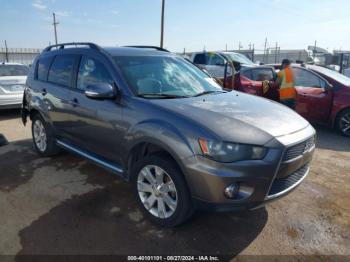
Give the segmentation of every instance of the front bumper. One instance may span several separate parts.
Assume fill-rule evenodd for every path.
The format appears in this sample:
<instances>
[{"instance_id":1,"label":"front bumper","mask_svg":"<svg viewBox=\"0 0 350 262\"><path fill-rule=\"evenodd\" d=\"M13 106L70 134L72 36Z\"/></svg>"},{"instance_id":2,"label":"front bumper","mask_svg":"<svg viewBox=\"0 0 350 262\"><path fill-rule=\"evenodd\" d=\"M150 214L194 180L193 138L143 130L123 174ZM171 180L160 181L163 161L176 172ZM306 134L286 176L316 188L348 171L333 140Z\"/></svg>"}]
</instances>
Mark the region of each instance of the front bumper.
<instances>
[{"instance_id":1,"label":"front bumper","mask_svg":"<svg viewBox=\"0 0 350 262\"><path fill-rule=\"evenodd\" d=\"M262 206L266 203L284 196L294 190L303 180L307 175L309 171L309 164L312 158L314 151L314 146L303 152L301 156L287 161L283 157L288 149L309 139L315 135L314 129L310 126L307 130L302 130L303 136L299 134L294 134L287 138L280 139L280 141L270 148L268 153L263 160L256 161L242 161L234 163L220 163L213 161L201 156L196 156L187 160L186 178L189 185L196 208L209 210L224 211L248 209L254 209ZM242 190L242 193L238 192L235 198L231 199L225 197L224 190L228 185L237 183Z\"/></svg>"}]
</instances>

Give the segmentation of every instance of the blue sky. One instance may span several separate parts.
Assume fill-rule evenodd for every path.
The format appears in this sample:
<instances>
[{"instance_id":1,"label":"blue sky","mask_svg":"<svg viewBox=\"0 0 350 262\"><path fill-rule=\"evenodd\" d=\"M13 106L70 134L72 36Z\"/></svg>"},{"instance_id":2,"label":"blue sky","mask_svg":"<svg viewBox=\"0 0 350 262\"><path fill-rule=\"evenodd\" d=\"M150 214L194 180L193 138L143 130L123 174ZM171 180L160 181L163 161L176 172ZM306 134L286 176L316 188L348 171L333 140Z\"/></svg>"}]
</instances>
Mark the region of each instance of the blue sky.
<instances>
[{"instance_id":1,"label":"blue sky","mask_svg":"<svg viewBox=\"0 0 350 262\"><path fill-rule=\"evenodd\" d=\"M254 43L256 49L263 49L265 36L270 47L275 46L276 40L283 49L300 49L313 44L317 39L317 45L331 50L336 49L350 50L350 0L330 0L326 1L318 0L251 0L247 1L229 0L166 0L165 39L164 46L172 51L182 51L184 47L189 51L202 50L205 45L207 50L224 49L227 43L229 49L238 49L239 40L244 48L248 48L249 42ZM5 38L9 47L43 47L54 42L54 36L52 24L52 12L56 12L59 23L58 28L58 36L59 42L77 41L92 41L102 45L114 46L119 45L141 44L148 45L159 45L160 11L161 0L9 0L0 0L0 47L4 46Z\"/></svg>"}]
</instances>

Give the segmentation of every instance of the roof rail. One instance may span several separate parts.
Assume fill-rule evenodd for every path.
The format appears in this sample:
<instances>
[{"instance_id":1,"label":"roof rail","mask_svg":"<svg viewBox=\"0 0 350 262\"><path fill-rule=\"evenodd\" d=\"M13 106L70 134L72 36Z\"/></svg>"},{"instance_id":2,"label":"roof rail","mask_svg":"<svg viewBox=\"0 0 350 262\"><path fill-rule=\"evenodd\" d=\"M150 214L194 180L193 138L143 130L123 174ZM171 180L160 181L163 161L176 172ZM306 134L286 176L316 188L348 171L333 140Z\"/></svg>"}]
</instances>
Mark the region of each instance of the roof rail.
<instances>
[{"instance_id":1,"label":"roof rail","mask_svg":"<svg viewBox=\"0 0 350 262\"><path fill-rule=\"evenodd\" d=\"M57 47L59 49L64 49L66 45L67 46L76 46L76 48L79 44L79 46L84 45L97 50L100 50L100 47L97 45L93 43L87 42L73 42L69 43L64 43L53 45L51 45L47 47L42 51L45 52L51 51L52 48Z\"/></svg>"},{"instance_id":2,"label":"roof rail","mask_svg":"<svg viewBox=\"0 0 350 262\"><path fill-rule=\"evenodd\" d=\"M138 48L151 49L155 49L159 51L170 52L169 50L156 46L152 46L138 45L133 45L129 46L123 46L125 47Z\"/></svg>"}]
</instances>

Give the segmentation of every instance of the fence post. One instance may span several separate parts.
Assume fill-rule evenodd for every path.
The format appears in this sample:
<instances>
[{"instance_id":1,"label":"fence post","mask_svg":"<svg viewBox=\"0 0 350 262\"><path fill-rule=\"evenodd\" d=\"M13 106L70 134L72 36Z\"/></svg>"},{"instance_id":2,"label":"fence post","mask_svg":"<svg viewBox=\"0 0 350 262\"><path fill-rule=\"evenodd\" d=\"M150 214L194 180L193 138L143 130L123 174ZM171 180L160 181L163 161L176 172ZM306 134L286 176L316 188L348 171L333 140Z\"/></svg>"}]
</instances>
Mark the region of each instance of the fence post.
<instances>
[{"instance_id":1,"label":"fence post","mask_svg":"<svg viewBox=\"0 0 350 262\"><path fill-rule=\"evenodd\" d=\"M343 73L343 67L344 53L341 53L340 56L340 73Z\"/></svg>"},{"instance_id":2,"label":"fence post","mask_svg":"<svg viewBox=\"0 0 350 262\"><path fill-rule=\"evenodd\" d=\"M8 51L7 42L5 39L5 58L6 62L9 62L8 55Z\"/></svg>"}]
</instances>

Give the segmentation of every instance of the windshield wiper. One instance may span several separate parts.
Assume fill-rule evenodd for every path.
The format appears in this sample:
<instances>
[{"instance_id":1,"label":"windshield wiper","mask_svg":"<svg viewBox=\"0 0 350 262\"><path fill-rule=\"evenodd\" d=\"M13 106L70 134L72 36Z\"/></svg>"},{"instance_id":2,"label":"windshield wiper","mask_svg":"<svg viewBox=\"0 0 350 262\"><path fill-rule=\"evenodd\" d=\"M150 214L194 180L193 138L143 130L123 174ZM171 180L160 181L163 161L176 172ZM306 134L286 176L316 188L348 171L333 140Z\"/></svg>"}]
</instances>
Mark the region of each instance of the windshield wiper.
<instances>
[{"instance_id":1,"label":"windshield wiper","mask_svg":"<svg viewBox=\"0 0 350 262\"><path fill-rule=\"evenodd\" d=\"M173 98L188 98L188 96L176 95L161 93L144 93L142 94L138 94L139 97L148 98L153 98L151 97L160 98L170 99Z\"/></svg>"},{"instance_id":2,"label":"windshield wiper","mask_svg":"<svg viewBox=\"0 0 350 262\"><path fill-rule=\"evenodd\" d=\"M204 91L193 96L193 97L197 97L199 96L215 93L219 93L217 92L222 93L226 93L226 91L214 90L210 90L208 91Z\"/></svg>"}]
</instances>

